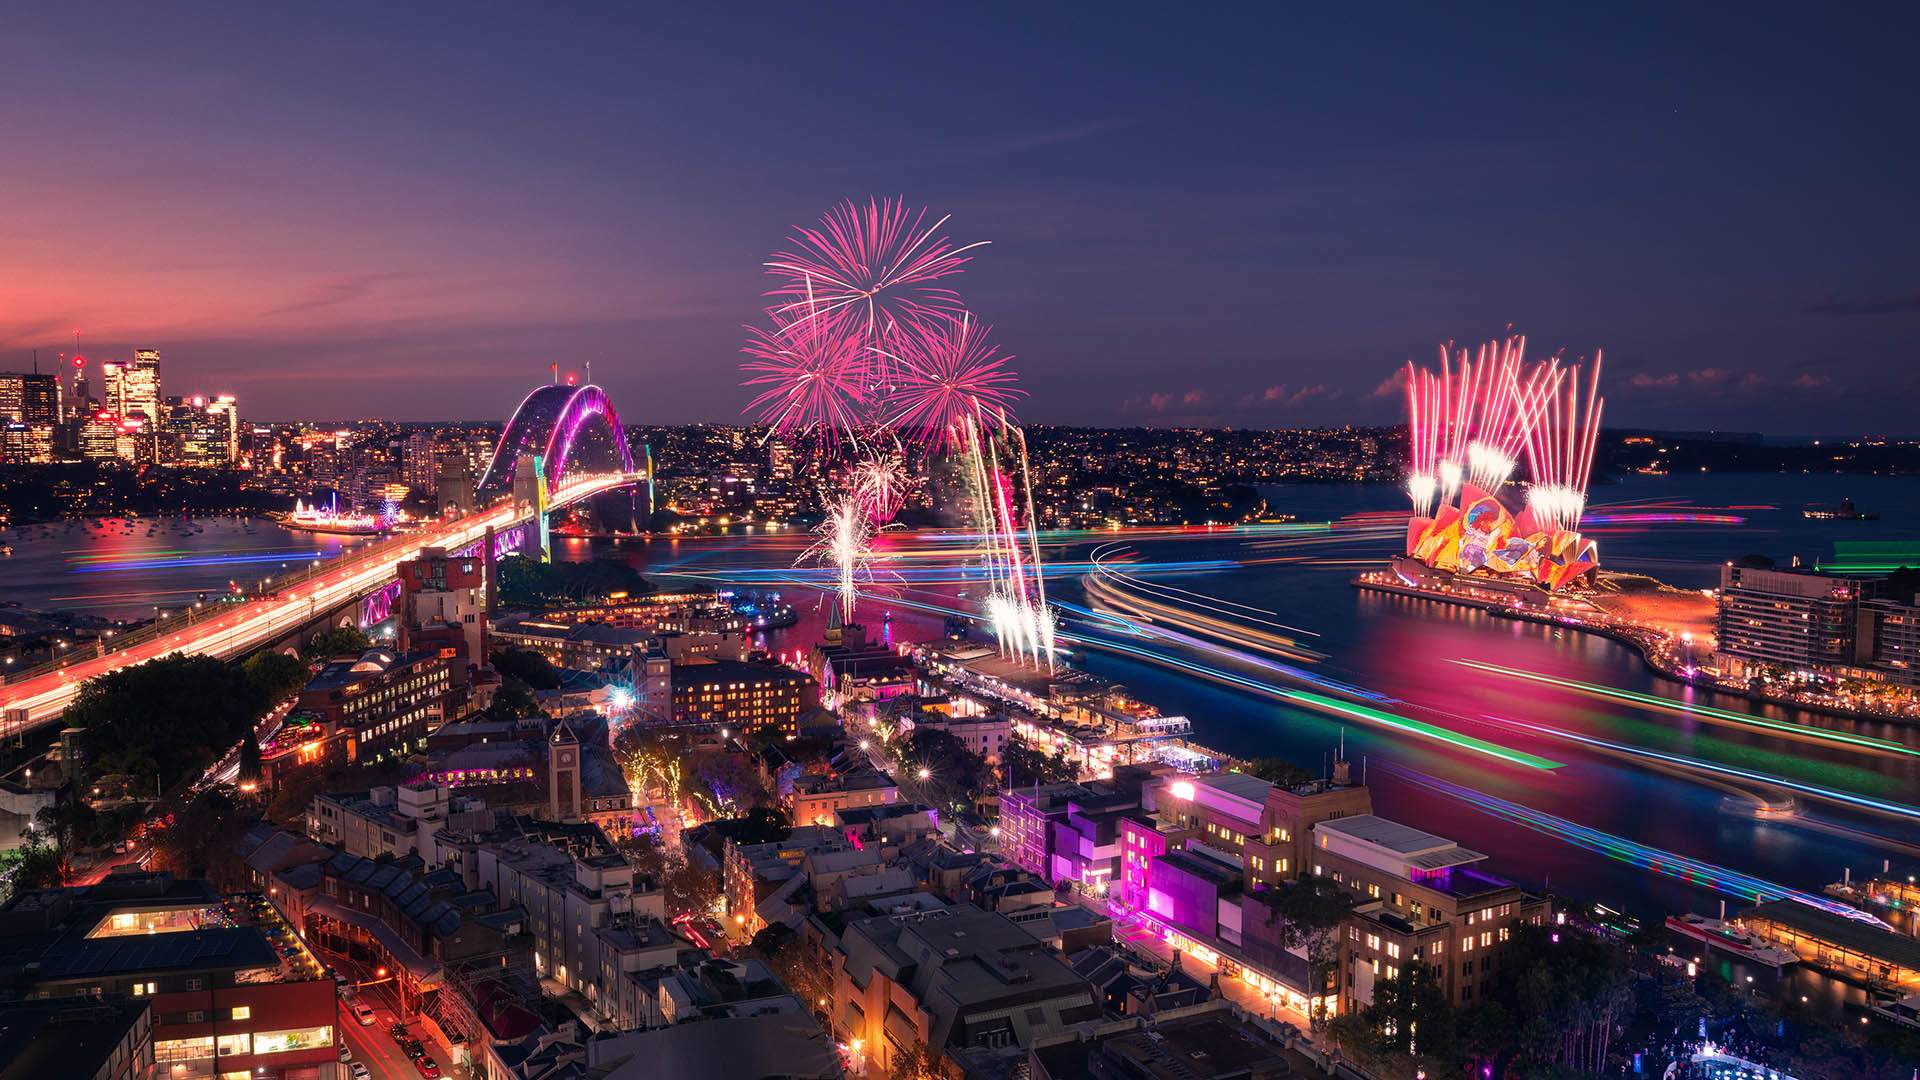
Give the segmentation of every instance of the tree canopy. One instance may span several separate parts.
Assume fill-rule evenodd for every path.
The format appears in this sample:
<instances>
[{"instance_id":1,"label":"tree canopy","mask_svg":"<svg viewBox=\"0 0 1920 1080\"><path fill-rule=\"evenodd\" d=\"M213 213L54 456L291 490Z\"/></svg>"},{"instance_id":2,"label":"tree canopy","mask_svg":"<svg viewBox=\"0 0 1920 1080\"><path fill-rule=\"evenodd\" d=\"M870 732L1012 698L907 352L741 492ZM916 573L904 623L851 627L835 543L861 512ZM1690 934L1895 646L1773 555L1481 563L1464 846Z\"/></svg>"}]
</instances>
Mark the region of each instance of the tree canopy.
<instances>
[{"instance_id":1,"label":"tree canopy","mask_svg":"<svg viewBox=\"0 0 1920 1080\"><path fill-rule=\"evenodd\" d=\"M563 605L604 600L617 592L639 597L651 591L651 586L641 574L625 563L605 559L579 563L543 563L533 559L509 558L499 564L500 599L506 604L538 607Z\"/></svg>"},{"instance_id":2,"label":"tree canopy","mask_svg":"<svg viewBox=\"0 0 1920 1080\"><path fill-rule=\"evenodd\" d=\"M1007 742L1000 755L1003 783L1010 786L1072 782L1078 778L1078 766L1062 754L1048 755L1024 739L1014 737Z\"/></svg>"},{"instance_id":3,"label":"tree canopy","mask_svg":"<svg viewBox=\"0 0 1920 1080\"><path fill-rule=\"evenodd\" d=\"M364 632L352 627L333 627L316 634L303 648L303 656L314 659L324 659L338 656L359 655L372 647L371 641Z\"/></svg>"},{"instance_id":4,"label":"tree canopy","mask_svg":"<svg viewBox=\"0 0 1920 1080\"><path fill-rule=\"evenodd\" d=\"M296 693L303 688L313 675L308 663L297 657L275 651L262 651L248 658L242 665L242 671L262 692L269 701L279 701Z\"/></svg>"},{"instance_id":5,"label":"tree canopy","mask_svg":"<svg viewBox=\"0 0 1920 1080\"><path fill-rule=\"evenodd\" d=\"M270 707L271 697L239 667L208 657L175 654L88 680L63 715L65 725L82 729L82 740L93 774L124 773L145 781L157 776L163 788L170 788L204 769L234 745Z\"/></svg>"},{"instance_id":6,"label":"tree canopy","mask_svg":"<svg viewBox=\"0 0 1920 1080\"><path fill-rule=\"evenodd\" d=\"M503 676L517 679L535 690L550 690L559 688L562 681L561 673L545 656L533 650L518 648L505 648L493 651L490 657L490 664Z\"/></svg>"}]
</instances>

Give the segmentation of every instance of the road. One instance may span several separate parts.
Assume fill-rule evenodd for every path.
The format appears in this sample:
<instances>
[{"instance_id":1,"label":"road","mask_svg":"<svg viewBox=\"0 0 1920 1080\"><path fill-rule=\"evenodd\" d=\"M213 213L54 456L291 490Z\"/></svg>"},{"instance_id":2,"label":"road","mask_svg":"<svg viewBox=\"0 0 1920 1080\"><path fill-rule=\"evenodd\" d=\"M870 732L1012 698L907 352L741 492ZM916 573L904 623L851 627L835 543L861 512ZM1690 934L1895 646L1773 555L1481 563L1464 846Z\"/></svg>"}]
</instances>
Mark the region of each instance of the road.
<instances>
[{"instance_id":1,"label":"road","mask_svg":"<svg viewBox=\"0 0 1920 1080\"><path fill-rule=\"evenodd\" d=\"M190 609L171 634L137 641L111 652L25 677L0 688L0 737L8 737L56 720L87 679L173 653L228 657L242 654L392 580L398 565L429 547L457 549L482 539L489 528L502 529L519 522L531 512L509 501L342 557L338 561L289 585L284 592L205 609L204 615ZM630 474L596 474L569 478L552 497L549 505L560 506L633 482Z\"/></svg>"},{"instance_id":2,"label":"road","mask_svg":"<svg viewBox=\"0 0 1920 1080\"><path fill-rule=\"evenodd\" d=\"M420 1080L422 1074L400 1048L388 1030L399 1015L398 997L391 980L381 981L357 962L329 951L324 957L345 984L349 980L359 983L355 995L374 1010L377 1020L370 1026L359 1025L343 1001L339 1014L340 1028L355 1060L366 1063L374 1080ZM425 1035L422 1025L417 1022L409 1025L409 1031L426 1046L428 1053L440 1067L442 1078L464 1077L464 1070L454 1070L446 1053Z\"/></svg>"}]
</instances>

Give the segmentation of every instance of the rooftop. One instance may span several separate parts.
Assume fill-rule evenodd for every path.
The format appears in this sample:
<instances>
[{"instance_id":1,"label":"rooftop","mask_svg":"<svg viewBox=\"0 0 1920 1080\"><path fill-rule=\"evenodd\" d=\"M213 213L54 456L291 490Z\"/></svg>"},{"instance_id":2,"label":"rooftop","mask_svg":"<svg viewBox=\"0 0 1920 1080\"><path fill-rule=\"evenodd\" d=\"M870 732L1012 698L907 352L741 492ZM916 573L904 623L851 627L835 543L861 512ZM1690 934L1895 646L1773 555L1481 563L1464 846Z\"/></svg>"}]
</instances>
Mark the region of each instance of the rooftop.
<instances>
[{"instance_id":1,"label":"rooftop","mask_svg":"<svg viewBox=\"0 0 1920 1080\"><path fill-rule=\"evenodd\" d=\"M1319 822L1314 827L1380 850L1397 857L1414 870L1435 871L1486 859L1484 854L1462 847L1450 839L1373 815L1356 815Z\"/></svg>"}]
</instances>

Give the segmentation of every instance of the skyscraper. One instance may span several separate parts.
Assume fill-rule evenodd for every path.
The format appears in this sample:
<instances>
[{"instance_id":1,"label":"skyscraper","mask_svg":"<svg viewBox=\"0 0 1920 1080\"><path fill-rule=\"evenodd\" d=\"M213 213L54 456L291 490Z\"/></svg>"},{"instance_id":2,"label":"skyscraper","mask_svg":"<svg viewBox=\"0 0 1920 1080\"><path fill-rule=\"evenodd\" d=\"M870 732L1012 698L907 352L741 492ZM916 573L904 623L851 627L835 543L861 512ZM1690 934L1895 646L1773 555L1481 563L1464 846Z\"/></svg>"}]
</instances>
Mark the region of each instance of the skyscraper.
<instances>
[{"instance_id":1,"label":"skyscraper","mask_svg":"<svg viewBox=\"0 0 1920 1080\"><path fill-rule=\"evenodd\" d=\"M133 360L129 362L106 362L102 363L104 403L107 409L128 420L142 419L149 427L157 426L160 419L159 400L159 352L151 348L135 351Z\"/></svg>"},{"instance_id":2,"label":"skyscraper","mask_svg":"<svg viewBox=\"0 0 1920 1080\"><path fill-rule=\"evenodd\" d=\"M55 375L35 373L0 373L0 421L9 421L31 425L53 425L58 419L58 387Z\"/></svg>"},{"instance_id":3,"label":"skyscraper","mask_svg":"<svg viewBox=\"0 0 1920 1080\"><path fill-rule=\"evenodd\" d=\"M405 483L416 493L427 495L435 494L437 478L437 463L435 453L435 433L429 429L408 433L403 448L403 466Z\"/></svg>"}]
</instances>

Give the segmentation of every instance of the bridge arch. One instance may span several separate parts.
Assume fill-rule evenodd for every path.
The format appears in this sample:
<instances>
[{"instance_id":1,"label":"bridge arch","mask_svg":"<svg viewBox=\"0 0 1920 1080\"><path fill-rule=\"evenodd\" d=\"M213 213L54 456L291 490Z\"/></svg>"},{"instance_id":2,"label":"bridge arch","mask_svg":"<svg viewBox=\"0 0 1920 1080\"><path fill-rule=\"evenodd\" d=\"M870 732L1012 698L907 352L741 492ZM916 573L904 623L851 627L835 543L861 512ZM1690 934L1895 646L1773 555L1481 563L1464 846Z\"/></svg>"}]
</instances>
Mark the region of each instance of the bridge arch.
<instances>
[{"instance_id":1,"label":"bridge arch","mask_svg":"<svg viewBox=\"0 0 1920 1080\"><path fill-rule=\"evenodd\" d=\"M635 457L615 407L602 388L594 384L578 385L551 384L537 387L524 398L508 422L477 488L482 497L510 491L519 459L535 454L541 458L548 493L556 492L574 465L633 473L637 471ZM632 492L602 495L592 500L593 509L617 529L635 528L640 515L652 512L650 503L642 512Z\"/></svg>"}]
</instances>

